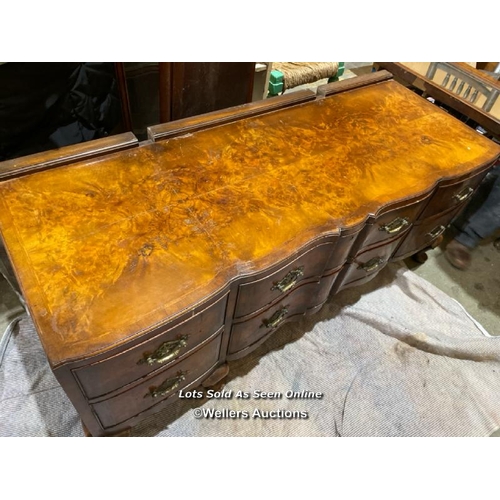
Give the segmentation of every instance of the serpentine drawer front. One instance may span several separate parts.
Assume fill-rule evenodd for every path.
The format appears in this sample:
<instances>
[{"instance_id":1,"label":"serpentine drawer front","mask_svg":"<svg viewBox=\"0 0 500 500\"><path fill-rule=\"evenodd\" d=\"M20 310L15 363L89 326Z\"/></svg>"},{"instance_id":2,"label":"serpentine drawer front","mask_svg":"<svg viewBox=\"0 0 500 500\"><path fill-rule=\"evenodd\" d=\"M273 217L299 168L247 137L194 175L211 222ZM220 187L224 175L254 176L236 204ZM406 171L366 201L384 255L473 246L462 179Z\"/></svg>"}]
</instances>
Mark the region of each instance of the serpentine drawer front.
<instances>
[{"instance_id":1,"label":"serpentine drawer front","mask_svg":"<svg viewBox=\"0 0 500 500\"><path fill-rule=\"evenodd\" d=\"M414 226L403 240L401 245L397 250L394 256L395 259L402 258L411 255L417 251L428 246L439 236L443 234L450 221L462 210L458 207L437 216L427 218Z\"/></svg>"},{"instance_id":2,"label":"serpentine drawer front","mask_svg":"<svg viewBox=\"0 0 500 500\"><path fill-rule=\"evenodd\" d=\"M417 218L429 198L426 197L419 200L391 210L377 217L373 224L366 226L367 235L363 242L363 248L386 241L391 240L407 231Z\"/></svg>"},{"instance_id":3,"label":"serpentine drawer front","mask_svg":"<svg viewBox=\"0 0 500 500\"><path fill-rule=\"evenodd\" d=\"M122 393L99 402L92 403L92 407L98 417L101 424L104 429L116 426L138 415L171 398L175 399L178 390L187 388L201 381L202 376L215 366L219 357L219 352L221 341L221 335L219 334L186 359L175 364L153 377L140 384L130 388Z\"/></svg>"},{"instance_id":4,"label":"serpentine drawer front","mask_svg":"<svg viewBox=\"0 0 500 500\"><path fill-rule=\"evenodd\" d=\"M195 348L223 327L226 309L227 295L215 303L174 327L170 328L144 342L129 349L124 349L115 355L87 366L75 369L73 373L88 398L92 398L106 394L174 362L178 359L186 356Z\"/></svg>"},{"instance_id":5,"label":"serpentine drawer front","mask_svg":"<svg viewBox=\"0 0 500 500\"><path fill-rule=\"evenodd\" d=\"M267 305L277 298L282 296L294 288L300 285L301 282L313 278L320 278L323 274L327 261L335 246L336 240L321 243L286 265L275 271L271 274L257 280L239 285L238 290L238 295L234 314L235 318L243 316L255 311Z\"/></svg>"},{"instance_id":6,"label":"serpentine drawer front","mask_svg":"<svg viewBox=\"0 0 500 500\"><path fill-rule=\"evenodd\" d=\"M373 277L386 265L404 236L406 232L383 244L359 253L352 259L352 263L346 265L346 269L343 274L342 284L344 289L348 284L362 280L363 283L368 281L367 277Z\"/></svg>"},{"instance_id":7,"label":"serpentine drawer front","mask_svg":"<svg viewBox=\"0 0 500 500\"><path fill-rule=\"evenodd\" d=\"M299 285L294 290L267 309L256 316L243 322L234 324L231 333L231 337L228 354L234 354L256 344L271 333L278 327L292 319L297 319L297 316L303 316L310 309L322 304L326 301L334 279L337 275L332 275L322 279L321 281L315 281Z\"/></svg>"},{"instance_id":8,"label":"serpentine drawer front","mask_svg":"<svg viewBox=\"0 0 500 500\"><path fill-rule=\"evenodd\" d=\"M446 182L436 190L429 204L425 209L420 218L426 218L436 215L453 207L459 207L471 198L475 190L487 172L481 172L471 177L457 182Z\"/></svg>"},{"instance_id":9,"label":"serpentine drawer front","mask_svg":"<svg viewBox=\"0 0 500 500\"><path fill-rule=\"evenodd\" d=\"M150 128L149 139L141 144L129 133L0 163L0 234L51 367L92 436L120 433L177 399L179 389L213 385L227 374L227 361L248 354L286 323L319 310L330 294L370 279L389 262L412 254L434 242L463 207L500 152L500 147L394 81L386 71L322 86L317 92L303 91Z\"/></svg>"}]
</instances>

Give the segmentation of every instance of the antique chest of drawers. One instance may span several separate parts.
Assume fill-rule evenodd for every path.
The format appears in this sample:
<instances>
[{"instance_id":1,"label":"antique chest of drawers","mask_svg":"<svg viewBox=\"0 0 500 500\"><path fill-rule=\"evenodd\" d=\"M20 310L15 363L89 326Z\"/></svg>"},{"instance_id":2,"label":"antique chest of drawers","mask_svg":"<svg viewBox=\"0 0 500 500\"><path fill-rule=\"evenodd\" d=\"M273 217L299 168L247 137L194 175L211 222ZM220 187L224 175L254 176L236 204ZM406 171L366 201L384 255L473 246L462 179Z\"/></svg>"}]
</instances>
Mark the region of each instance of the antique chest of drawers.
<instances>
[{"instance_id":1,"label":"antique chest of drawers","mask_svg":"<svg viewBox=\"0 0 500 500\"><path fill-rule=\"evenodd\" d=\"M331 294L370 279L391 260L404 258L432 244L463 207L500 153L499 147L392 80L385 72L321 87L317 94L307 91L150 128L148 141L140 144L131 133L6 162L0 165L0 231L16 276L52 368L90 433L97 436L118 433L175 400L179 391L215 381L226 373L227 361L243 356L267 339L282 324L318 310Z\"/></svg>"}]
</instances>

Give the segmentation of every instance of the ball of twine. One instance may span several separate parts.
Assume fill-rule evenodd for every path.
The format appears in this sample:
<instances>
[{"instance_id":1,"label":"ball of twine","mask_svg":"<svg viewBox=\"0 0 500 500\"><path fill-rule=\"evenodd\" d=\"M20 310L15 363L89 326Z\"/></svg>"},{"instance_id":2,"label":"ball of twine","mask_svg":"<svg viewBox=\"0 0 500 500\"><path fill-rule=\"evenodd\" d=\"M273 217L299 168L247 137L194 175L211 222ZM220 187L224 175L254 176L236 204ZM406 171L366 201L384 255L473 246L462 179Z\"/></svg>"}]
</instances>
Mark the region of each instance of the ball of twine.
<instances>
[{"instance_id":1,"label":"ball of twine","mask_svg":"<svg viewBox=\"0 0 500 500\"><path fill-rule=\"evenodd\" d=\"M338 62L275 62L273 64L273 68L283 73L284 77L284 86L283 91L301 85L315 82L322 79L334 76L337 72L339 64Z\"/></svg>"}]
</instances>

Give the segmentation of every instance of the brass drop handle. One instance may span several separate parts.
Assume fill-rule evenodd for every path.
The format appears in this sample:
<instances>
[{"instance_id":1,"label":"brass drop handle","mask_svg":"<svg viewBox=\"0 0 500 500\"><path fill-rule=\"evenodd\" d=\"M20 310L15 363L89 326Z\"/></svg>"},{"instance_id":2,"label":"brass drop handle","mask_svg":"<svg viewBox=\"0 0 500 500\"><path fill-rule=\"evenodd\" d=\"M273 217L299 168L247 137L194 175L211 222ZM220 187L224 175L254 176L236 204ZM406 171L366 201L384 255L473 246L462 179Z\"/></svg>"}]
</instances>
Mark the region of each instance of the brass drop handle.
<instances>
[{"instance_id":1,"label":"brass drop handle","mask_svg":"<svg viewBox=\"0 0 500 500\"><path fill-rule=\"evenodd\" d=\"M302 277L304 274L304 265L298 268L287 273L287 275L279 281L275 283L271 290L279 289L281 292L285 292L293 288L301 276Z\"/></svg>"},{"instance_id":2,"label":"brass drop handle","mask_svg":"<svg viewBox=\"0 0 500 500\"><path fill-rule=\"evenodd\" d=\"M357 269L363 269L366 273L371 272L375 270L385 262L383 258L377 257L370 260L365 263L360 264Z\"/></svg>"},{"instance_id":3,"label":"brass drop handle","mask_svg":"<svg viewBox=\"0 0 500 500\"><path fill-rule=\"evenodd\" d=\"M262 324L261 327L271 328L275 328L281 323L288 313L288 309L286 305L280 309L273 314L270 319L264 319Z\"/></svg>"},{"instance_id":4,"label":"brass drop handle","mask_svg":"<svg viewBox=\"0 0 500 500\"><path fill-rule=\"evenodd\" d=\"M152 365L155 363L162 364L169 360L175 358L179 354L181 350L187 346L188 335L183 335L177 339L165 342L160 345L152 354L146 355L137 362L137 364L145 364Z\"/></svg>"},{"instance_id":5,"label":"brass drop handle","mask_svg":"<svg viewBox=\"0 0 500 500\"><path fill-rule=\"evenodd\" d=\"M174 390L179 386L181 382L185 380L187 372L179 371L176 377L165 380L160 386L155 389L151 389L149 393L147 393L144 397L150 396L153 398L164 396Z\"/></svg>"},{"instance_id":6,"label":"brass drop handle","mask_svg":"<svg viewBox=\"0 0 500 500\"><path fill-rule=\"evenodd\" d=\"M464 201L471 196L474 191L475 190L471 187L467 187L463 189L458 193L456 193L452 198L458 202L460 202Z\"/></svg>"},{"instance_id":7,"label":"brass drop handle","mask_svg":"<svg viewBox=\"0 0 500 500\"><path fill-rule=\"evenodd\" d=\"M397 217L397 218L390 222L384 225L379 228L379 231L385 231L389 234L394 234L400 231L409 224L409 220L406 216L405 218Z\"/></svg>"},{"instance_id":8,"label":"brass drop handle","mask_svg":"<svg viewBox=\"0 0 500 500\"><path fill-rule=\"evenodd\" d=\"M446 229L446 226L440 225L425 235L430 239L434 239L441 235Z\"/></svg>"}]
</instances>

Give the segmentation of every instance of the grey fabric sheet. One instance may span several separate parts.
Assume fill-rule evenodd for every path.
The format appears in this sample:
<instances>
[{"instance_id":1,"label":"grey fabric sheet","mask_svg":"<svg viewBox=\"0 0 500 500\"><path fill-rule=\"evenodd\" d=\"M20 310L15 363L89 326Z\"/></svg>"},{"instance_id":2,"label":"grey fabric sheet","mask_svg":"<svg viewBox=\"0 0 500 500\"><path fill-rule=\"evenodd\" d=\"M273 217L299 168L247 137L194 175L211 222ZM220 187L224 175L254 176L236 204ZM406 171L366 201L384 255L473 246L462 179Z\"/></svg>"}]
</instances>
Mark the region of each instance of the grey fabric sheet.
<instances>
[{"instance_id":1,"label":"grey fabric sheet","mask_svg":"<svg viewBox=\"0 0 500 500\"><path fill-rule=\"evenodd\" d=\"M230 364L231 371L224 391L232 391L232 399L183 399L155 415L149 417L131 431L134 436L488 436L500 425L500 338L491 337L450 297L402 266L390 265L367 285L347 290L331 298L319 313L283 327L254 353ZM8 343L0 370L0 436L83 436L77 413L52 375L30 320L21 321ZM283 394L281 399L237 398L238 391L249 393L260 391ZM324 393L322 399L286 399L287 391L308 391ZM195 418L195 412L210 412L218 409L220 418ZM248 418L224 418L230 410L248 413ZM287 410L296 418L287 418Z\"/></svg>"}]
</instances>

